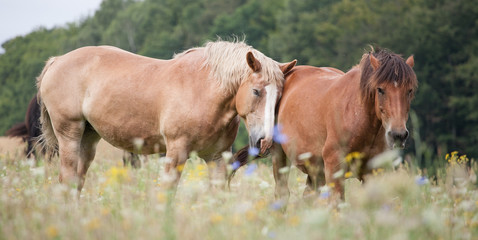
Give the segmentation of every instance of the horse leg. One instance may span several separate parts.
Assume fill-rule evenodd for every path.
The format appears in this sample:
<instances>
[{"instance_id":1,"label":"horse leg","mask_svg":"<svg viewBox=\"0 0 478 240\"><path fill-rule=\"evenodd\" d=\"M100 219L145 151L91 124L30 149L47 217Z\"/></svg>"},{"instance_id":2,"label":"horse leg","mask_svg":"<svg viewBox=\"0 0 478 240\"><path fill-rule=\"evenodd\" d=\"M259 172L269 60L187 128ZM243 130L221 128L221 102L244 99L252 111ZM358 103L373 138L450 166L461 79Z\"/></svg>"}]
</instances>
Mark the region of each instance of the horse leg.
<instances>
[{"instance_id":1,"label":"horse leg","mask_svg":"<svg viewBox=\"0 0 478 240\"><path fill-rule=\"evenodd\" d=\"M165 168L164 185L167 187L165 188L172 191L175 193L181 175L182 169L177 167L185 164L188 157L188 150L185 143L182 141L169 141L167 145L166 153L166 157L169 161L165 164Z\"/></svg>"},{"instance_id":2,"label":"horse leg","mask_svg":"<svg viewBox=\"0 0 478 240\"><path fill-rule=\"evenodd\" d=\"M208 167L209 179L209 187L214 193L218 190L225 190L225 186L227 175L227 169L226 164L221 154L215 154L208 162L208 159L205 159L207 163Z\"/></svg>"},{"instance_id":3,"label":"horse leg","mask_svg":"<svg viewBox=\"0 0 478 240\"><path fill-rule=\"evenodd\" d=\"M32 155L36 158L37 157L36 154L33 149L34 143L33 144L33 140L29 135L27 138L27 146L26 155L27 159L29 159L33 156Z\"/></svg>"},{"instance_id":4,"label":"horse leg","mask_svg":"<svg viewBox=\"0 0 478 240\"><path fill-rule=\"evenodd\" d=\"M285 153L280 144L275 144L273 150L272 160L273 166L273 173L275 181L275 198L283 203L283 206L287 206L288 201L290 196L290 192L288 186L289 170L285 171L280 171L286 167L290 167L290 163L288 163Z\"/></svg>"},{"instance_id":5,"label":"horse leg","mask_svg":"<svg viewBox=\"0 0 478 240\"><path fill-rule=\"evenodd\" d=\"M58 141L59 152L60 160L60 170L59 181L70 185L74 185L80 189L79 178L77 169L80 157L81 145L81 141L84 131L85 125L84 121L63 121L53 122L54 126L60 126L54 129L56 137Z\"/></svg>"},{"instance_id":6,"label":"horse leg","mask_svg":"<svg viewBox=\"0 0 478 240\"><path fill-rule=\"evenodd\" d=\"M324 147L322 156L324 161L324 167L325 179L326 183L333 186L335 192L340 198L344 199L344 190L342 185L341 178L333 178L333 174L341 170L341 163L339 159L339 152L337 149L337 147L332 144L326 145Z\"/></svg>"},{"instance_id":7,"label":"horse leg","mask_svg":"<svg viewBox=\"0 0 478 240\"><path fill-rule=\"evenodd\" d=\"M90 165L94 158L96 151L96 147L101 137L92 129L87 127L84 132L81 141L80 155L80 159L77 168L77 173L79 176L79 180L78 191L80 192L84 184L87 171Z\"/></svg>"}]
</instances>

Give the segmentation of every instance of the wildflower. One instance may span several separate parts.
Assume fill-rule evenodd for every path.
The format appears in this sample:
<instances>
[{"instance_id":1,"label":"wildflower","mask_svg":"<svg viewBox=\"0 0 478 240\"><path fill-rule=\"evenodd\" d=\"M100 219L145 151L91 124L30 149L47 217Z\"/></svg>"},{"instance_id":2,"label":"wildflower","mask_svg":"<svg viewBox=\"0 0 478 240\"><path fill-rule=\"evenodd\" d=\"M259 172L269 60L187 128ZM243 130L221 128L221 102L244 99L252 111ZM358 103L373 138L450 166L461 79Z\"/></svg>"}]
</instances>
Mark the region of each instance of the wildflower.
<instances>
[{"instance_id":1,"label":"wildflower","mask_svg":"<svg viewBox=\"0 0 478 240\"><path fill-rule=\"evenodd\" d=\"M329 186L325 185L319 188L320 192L319 198L324 199L328 199L326 198L330 197L330 188L335 186Z\"/></svg>"},{"instance_id":2,"label":"wildflower","mask_svg":"<svg viewBox=\"0 0 478 240\"><path fill-rule=\"evenodd\" d=\"M326 198L330 197L330 192L326 191L328 192L321 192L319 196L321 199L328 199Z\"/></svg>"},{"instance_id":3,"label":"wildflower","mask_svg":"<svg viewBox=\"0 0 478 240\"><path fill-rule=\"evenodd\" d=\"M287 167L283 167L278 170L278 171L280 174L284 174L290 171L290 168L286 166Z\"/></svg>"},{"instance_id":4,"label":"wildflower","mask_svg":"<svg viewBox=\"0 0 478 240\"><path fill-rule=\"evenodd\" d=\"M256 165L258 164L253 163L249 165L248 165L247 169L245 171L245 175L248 176L252 175L254 173L258 166Z\"/></svg>"},{"instance_id":5,"label":"wildflower","mask_svg":"<svg viewBox=\"0 0 478 240\"><path fill-rule=\"evenodd\" d=\"M295 215L291 217L287 220L287 223L290 223L288 224L294 227L298 225L299 225L300 221L300 220L299 216Z\"/></svg>"},{"instance_id":6,"label":"wildflower","mask_svg":"<svg viewBox=\"0 0 478 240\"><path fill-rule=\"evenodd\" d=\"M54 238L58 236L58 230L55 226L49 225L51 226L47 227L46 232L47 236L50 238Z\"/></svg>"},{"instance_id":7,"label":"wildflower","mask_svg":"<svg viewBox=\"0 0 478 240\"><path fill-rule=\"evenodd\" d=\"M127 169L123 167L111 167L106 174L108 177L107 184L121 183L125 181L129 181L130 179L130 177Z\"/></svg>"},{"instance_id":8,"label":"wildflower","mask_svg":"<svg viewBox=\"0 0 478 240\"><path fill-rule=\"evenodd\" d=\"M179 164L181 165L177 165L176 168L179 172L182 172L184 168L185 164Z\"/></svg>"},{"instance_id":9,"label":"wildflower","mask_svg":"<svg viewBox=\"0 0 478 240\"><path fill-rule=\"evenodd\" d=\"M239 168L240 166L240 162L238 161L236 161L232 163L232 169L235 170Z\"/></svg>"},{"instance_id":10,"label":"wildflower","mask_svg":"<svg viewBox=\"0 0 478 240\"><path fill-rule=\"evenodd\" d=\"M166 203L167 199L167 197L165 193L163 192L159 192L156 196L159 203Z\"/></svg>"},{"instance_id":11,"label":"wildflower","mask_svg":"<svg viewBox=\"0 0 478 240\"><path fill-rule=\"evenodd\" d=\"M333 174L333 178L336 179L342 177L344 175L344 171L345 170L341 169L340 170L336 172Z\"/></svg>"},{"instance_id":12,"label":"wildflower","mask_svg":"<svg viewBox=\"0 0 478 240\"><path fill-rule=\"evenodd\" d=\"M364 156L364 154L359 152L352 152L346 155L345 160L347 163L351 163L353 159L357 160L362 159Z\"/></svg>"},{"instance_id":13,"label":"wildflower","mask_svg":"<svg viewBox=\"0 0 478 240\"><path fill-rule=\"evenodd\" d=\"M417 176L415 180L415 183L420 186L425 185L429 183L429 181L426 177L422 176Z\"/></svg>"},{"instance_id":14,"label":"wildflower","mask_svg":"<svg viewBox=\"0 0 478 240\"><path fill-rule=\"evenodd\" d=\"M278 143L281 144L285 143L289 140L288 139L287 135L283 134L282 131L282 126L279 124L278 124L274 126L273 135L273 140Z\"/></svg>"},{"instance_id":15,"label":"wildflower","mask_svg":"<svg viewBox=\"0 0 478 240\"><path fill-rule=\"evenodd\" d=\"M94 218L87 222L87 223L85 227L89 230L94 230L99 228L100 226L100 222L98 218Z\"/></svg>"},{"instance_id":16,"label":"wildflower","mask_svg":"<svg viewBox=\"0 0 478 240\"><path fill-rule=\"evenodd\" d=\"M250 147L248 150L248 154L251 156L257 156L259 153L259 149L255 147Z\"/></svg>"},{"instance_id":17,"label":"wildflower","mask_svg":"<svg viewBox=\"0 0 478 240\"><path fill-rule=\"evenodd\" d=\"M265 181L261 181L261 184L260 182L259 186L261 189L265 189L269 188L270 184Z\"/></svg>"},{"instance_id":18,"label":"wildflower","mask_svg":"<svg viewBox=\"0 0 478 240\"><path fill-rule=\"evenodd\" d=\"M269 208L270 206L270 209L275 210L280 210L285 204L286 203L282 200L278 200L276 201L271 204L270 204Z\"/></svg>"},{"instance_id":19,"label":"wildflower","mask_svg":"<svg viewBox=\"0 0 478 240\"><path fill-rule=\"evenodd\" d=\"M351 178L353 175L354 174L350 171L349 171L345 173L344 177L347 178Z\"/></svg>"},{"instance_id":20,"label":"wildflower","mask_svg":"<svg viewBox=\"0 0 478 240\"><path fill-rule=\"evenodd\" d=\"M220 215L216 213L215 213L211 215L210 218L211 223L216 224L214 223L218 223L222 221L223 221L223 217Z\"/></svg>"},{"instance_id":21,"label":"wildflower","mask_svg":"<svg viewBox=\"0 0 478 240\"><path fill-rule=\"evenodd\" d=\"M303 153L298 156L299 161L300 160L304 160L308 159L312 157L312 153L308 152L304 153Z\"/></svg>"}]
</instances>

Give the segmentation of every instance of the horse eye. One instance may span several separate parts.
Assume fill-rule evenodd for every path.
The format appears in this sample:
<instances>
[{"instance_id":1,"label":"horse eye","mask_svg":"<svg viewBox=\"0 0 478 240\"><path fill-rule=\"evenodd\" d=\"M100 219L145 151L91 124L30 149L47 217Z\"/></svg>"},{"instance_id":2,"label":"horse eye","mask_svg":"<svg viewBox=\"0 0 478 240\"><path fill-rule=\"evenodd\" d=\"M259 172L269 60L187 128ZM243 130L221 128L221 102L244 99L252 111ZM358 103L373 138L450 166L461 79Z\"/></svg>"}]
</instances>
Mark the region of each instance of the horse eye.
<instances>
[{"instance_id":1,"label":"horse eye","mask_svg":"<svg viewBox=\"0 0 478 240\"><path fill-rule=\"evenodd\" d=\"M381 88L377 88L377 90L380 95L384 95L385 93L383 89Z\"/></svg>"},{"instance_id":2,"label":"horse eye","mask_svg":"<svg viewBox=\"0 0 478 240\"><path fill-rule=\"evenodd\" d=\"M257 89L253 89L253 94L259 97L260 95L260 91Z\"/></svg>"}]
</instances>

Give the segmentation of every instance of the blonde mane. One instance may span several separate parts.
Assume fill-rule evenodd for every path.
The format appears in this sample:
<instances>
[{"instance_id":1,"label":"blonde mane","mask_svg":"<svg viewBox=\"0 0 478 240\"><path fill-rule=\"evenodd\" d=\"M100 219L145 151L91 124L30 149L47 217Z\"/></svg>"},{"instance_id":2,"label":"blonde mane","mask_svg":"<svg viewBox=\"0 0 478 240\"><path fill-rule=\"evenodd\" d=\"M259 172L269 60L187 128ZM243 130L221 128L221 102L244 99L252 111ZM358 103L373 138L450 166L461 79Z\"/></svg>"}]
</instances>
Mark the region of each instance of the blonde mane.
<instances>
[{"instance_id":1,"label":"blonde mane","mask_svg":"<svg viewBox=\"0 0 478 240\"><path fill-rule=\"evenodd\" d=\"M185 55L190 52L196 50L203 50L205 59L203 67L210 67L210 78L215 79L221 88L230 92L236 92L243 80L253 73L246 60L246 55L249 51L253 53L254 57L260 61L262 68L262 72L266 81L281 87L284 81L284 77L278 63L257 50L241 41L233 42L219 40L214 42L207 42L202 48L192 48L174 56L175 59Z\"/></svg>"}]
</instances>

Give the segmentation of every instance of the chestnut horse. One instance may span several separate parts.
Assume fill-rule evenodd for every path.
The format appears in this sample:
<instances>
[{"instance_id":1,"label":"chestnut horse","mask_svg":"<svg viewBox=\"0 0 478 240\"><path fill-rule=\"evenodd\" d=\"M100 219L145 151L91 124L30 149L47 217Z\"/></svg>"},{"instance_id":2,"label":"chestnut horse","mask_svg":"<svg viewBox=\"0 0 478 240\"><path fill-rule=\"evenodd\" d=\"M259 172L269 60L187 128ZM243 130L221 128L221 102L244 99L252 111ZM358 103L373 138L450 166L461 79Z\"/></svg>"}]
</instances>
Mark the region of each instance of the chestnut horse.
<instances>
[{"instance_id":1,"label":"chestnut horse","mask_svg":"<svg viewBox=\"0 0 478 240\"><path fill-rule=\"evenodd\" d=\"M336 192L343 196L342 179L332 177L337 172L342 169L342 160L347 153L358 152L363 154L361 169L358 174L359 179L363 179L366 169L367 160L384 151L396 147L404 148L408 133L406 126L411 101L418 84L413 68L414 60L412 55L405 61L402 57L387 50L379 50L364 55L359 65L354 67L346 73L334 68L324 67L298 66L288 73L284 87L283 96L279 103L277 120L283 134L288 137L288 141L277 145L272 158L274 176L276 183L276 197L288 200L289 192L287 184L288 174L279 172L280 169L289 165L286 160L286 156L302 171L308 175L304 196L308 195L324 184L334 183Z\"/></svg>"},{"instance_id":2,"label":"chestnut horse","mask_svg":"<svg viewBox=\"0 0 478 240\"><path fill-rule=\"evenodd\" d=\"M287 140L278 138L279 143L275 143L272 155L274 177L276 182L275 196L287 203L289 197L288 180L288 171L279 171L282 168L291 166L289 160L308 176L304 196L311 194L320 186L329 183L334 183L336 192L343 197L342 179L332 176L342 169L342 159L348 152L362 152L362 162L358 178L362 179L366 171L367 161L374 156L388 149L399 147L403 148L408 135L406 124L411 101L417 86L417 79L413 70L414 60L412 55L405 61L398 55L385 50L379 50L372 53L364 54L360 63L346 73L334 68L326 67L300 66L294 67L286 76L282 98L278 105L277 115L278 129L275 134L286 136ZM234 154L241 167L248 162L247 146Z\"/></svg>"},{"instance_id":3,"label":"chestnut horse","mask_svg":"<svg viewBox=\"0 0 478 240\"><path fill-rule=\"evenodd\" d=\"M274 108L282 90L284 76L295 64L296 60L286 64L280 64L242 42L215 41L207 43L205 47L189 49L169 60L155 59L141 56L108 46L79 48L62 56L50 58L37 81L42 110L41 120L44 143L51 148L58 147L60 160L60 182L75 183L80 192L85 180L85 175L94 157L96 144L102 138L114 146L132 152L146 154L165 152L170 161L166 163L165 170L170 181L164 184L175 191L181 172L178 166L186 162L189 152L194 151L206 161L213 161L217 164L211 164L209 177L222 179L222 186L226 175L226 163L221 157L222 151L230 151L238 129L239 116L245 119L252 144L260 146L264 151L271 146L274 121Z\"/></svg>"}]
</instances>

